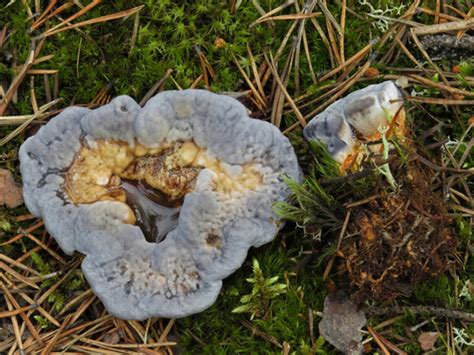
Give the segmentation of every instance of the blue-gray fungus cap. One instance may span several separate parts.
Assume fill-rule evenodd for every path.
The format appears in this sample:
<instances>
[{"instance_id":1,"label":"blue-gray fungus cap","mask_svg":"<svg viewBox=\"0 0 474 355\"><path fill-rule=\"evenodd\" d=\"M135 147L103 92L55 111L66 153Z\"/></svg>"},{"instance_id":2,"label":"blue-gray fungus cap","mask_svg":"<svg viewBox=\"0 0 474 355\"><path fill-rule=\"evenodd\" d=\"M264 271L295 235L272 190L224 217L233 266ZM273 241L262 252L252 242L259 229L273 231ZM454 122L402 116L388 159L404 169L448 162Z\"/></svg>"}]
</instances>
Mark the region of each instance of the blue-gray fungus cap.
<instances>
[{"instance_id":1,"label":"blue-gray fungus cap","mask_svg":"<svg viewBox=\"0 0 474 355\"><path fill-rule=\"evenodd\" d=\"M235 99L201 90L164 91L155 96L142 109L128 96L119 96L109 104L94 110L73 107L64 110L25 142L20 149L21 172L23 177L25 203L33 214L43 218L47 229L67 255L77 251L86 255L81 267L93 290L112 314L121 318L141 320L154 316L169 317L182 317L202 311L214 303L222 285L222 280L241 266L251 246L257 247L273 240L282 224L272 209L274 202L286 200L290 193L283 180L284 175L301 182L302 175L292 146L276 127L266 122L249 118L245 107Z\"/></svg>"},{"instance_id":2,"label":"blue-gray fungus cap","mask_svg":"<svg viewBox=\"0 0 474 355\"><path fill-rule=\"evenodd\" d=\"M352 155L359 144L359 137L364 141L380 140L380 128L391 125L395 134L403 136L405 117L401 93L395 84L391 81L386 81L381 83L368 86L352 93L330 105L327 109L313 118L305 128L303 132L306 139L321 142L326 146L329 154L337 161L342 164ZM393 118L397 122L392 122Z\"/></svg>"}]
</instances>

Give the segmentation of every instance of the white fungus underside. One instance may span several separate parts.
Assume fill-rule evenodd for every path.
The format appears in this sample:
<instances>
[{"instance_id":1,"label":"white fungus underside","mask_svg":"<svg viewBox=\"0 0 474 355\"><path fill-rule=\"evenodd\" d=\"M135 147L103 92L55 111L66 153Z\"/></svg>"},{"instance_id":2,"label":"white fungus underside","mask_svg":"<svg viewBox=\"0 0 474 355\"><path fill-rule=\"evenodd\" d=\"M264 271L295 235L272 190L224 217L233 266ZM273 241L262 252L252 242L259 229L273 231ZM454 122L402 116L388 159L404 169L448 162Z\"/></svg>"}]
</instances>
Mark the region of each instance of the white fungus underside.
<instances>
[{"instance_id":1,"label":"white fungus underside","mask_svg":"<svg viewBox=\"0 0 474 355\"><path fill-rule=\"evenodd\" d=\"M32 213L43 218L47 229L66 253L71 254L76 251L86 254L82 267L85 275L94 291L112 314L125 319L145 319L152 316L181 317L202 311L214 302L222 285L222 279L236 270L244 262L249 246L259 246L272 240L279 229L279 220L272 210L272 203L286 199L289 193L281 178L283 174L300 181L301 175L293 149L288 141L277 128L265 122L250 119L243 105L231 98L198 90L164 92L151 99L143 109L127 96L118 97L109 104L93 111L81 108L69 108L53 119L34 136L28 139L20 149L21 172L23 176L25 202ZM247 163L254 163L264 182L256 189L225 195L212 190L213 170L207 169L200 170L194 191L186 195L180 213L177 227L159 244L147 242L139 227L121 223L129 210L124 203L105 201L88 204L71 204L63 189L65 173L85 140L109 139L123 141L133 145L136 141L151 148L167 142L193 140L199 147L206 149L232 170ZM215 245L206 242L210 232L219 240Z\"/></svg>"}]
</instances>

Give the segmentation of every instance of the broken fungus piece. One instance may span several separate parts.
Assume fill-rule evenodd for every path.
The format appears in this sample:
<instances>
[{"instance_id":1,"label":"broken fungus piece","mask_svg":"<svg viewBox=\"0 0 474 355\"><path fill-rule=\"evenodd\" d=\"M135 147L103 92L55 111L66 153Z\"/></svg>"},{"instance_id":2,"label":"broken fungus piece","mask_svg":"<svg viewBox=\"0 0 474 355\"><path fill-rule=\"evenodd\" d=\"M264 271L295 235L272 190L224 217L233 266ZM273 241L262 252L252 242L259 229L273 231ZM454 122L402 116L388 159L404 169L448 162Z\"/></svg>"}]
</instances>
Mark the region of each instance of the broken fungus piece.
<instances>
[{"instance_id":1,"label":"broken fungus piece","mask_svg":"<svg viewBox=\"0 0 474 355\"><path fill-rule=\"evenodd\" d=\"M221 288L223 279L241 266L251 246L258 247L272 240L282 224L272 210L273 203L285 200L290 194L283 180L284 175L301 182L302 177L292 146L276 127L266 122L249 118L244 106L234 99L200 90L160 92L142 108L127 96L118 97L109 104L94 110L82 108L67 108L21 146L20 161L23 178L25 203L32 213L43 218L47 229L66 253L71 254L76 251L86 254L82 269L92 288L112 314L121 318L142 320L153 316L181 317L202 311L213 304Z\"/></svg>"},{"instance_id":2,"label":"broken fungus piece","mask_svg":"<svg viewBox=\"0 0 474 355\"><path fill-rule=\"evenodd\" d=\"M340 163L343 171L351 164L356 155L361 156L365 153L379 151L380 145L368 145L364 143L382 140L381 130L385 129L387 136L394 134L399 137L403 137L405 129L405 115L401 93L392 81L387 81L379 84L375 84L354 92L330 105L327 109L313 118L303 131L306 139L320 142L324 144L332 158Z\"/></svg>"}]
</instances>

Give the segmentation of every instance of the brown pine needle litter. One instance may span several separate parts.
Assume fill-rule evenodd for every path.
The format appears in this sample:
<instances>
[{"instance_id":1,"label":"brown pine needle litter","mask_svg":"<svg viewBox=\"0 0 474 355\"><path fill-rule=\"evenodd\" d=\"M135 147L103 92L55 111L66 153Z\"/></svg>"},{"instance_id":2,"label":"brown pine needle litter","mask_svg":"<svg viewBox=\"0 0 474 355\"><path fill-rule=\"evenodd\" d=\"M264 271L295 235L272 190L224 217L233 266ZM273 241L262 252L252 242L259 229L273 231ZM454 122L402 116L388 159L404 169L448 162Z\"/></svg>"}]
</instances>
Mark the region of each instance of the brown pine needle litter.
<instances>
[{"instance_id":1,"label":"brown pine needle litter","mask_svg":"<svg viewBox=\"0 0 474 355\"><path fill-rule=\"evenodd\" d=\"M420 180L429 180L430 188L423 191L442 207L431 208L425 201L414 202L408 194L387 196L379 187L367 196L344 203L341 225L330 241L335 248L324 261L320 277L328 292L337 287L338 277L345 277L355 290L355 297L364 300L371 291L376 300L389 300L366 309L370 324L365 328L364 345L367 352L406 354L418 346L417 335L428 326L436 327L441 336L432 351L463 353L466 348L459 339L459 329L472 327L474 314L460 306L461 283L455 287L456 299L449 306L409 304L403 297L399 303L388 303L403 294L396 280L404 276L394 261L378 280L369 280L375 272L366 268L360 253L378 262L380 268L391 261L381 246L368 247L359 241L368 233L355 230L353 226L367 227L367 215L409 235L411 227L431 235L433 226L442 225L445 233L435 241L439 245L425 244L432 258L423 259L420 269L431 269L433 274L442 274L447 268L440 257L442 250L449 254L449 272L457 278L456 272L471 263L472 241L459 250L456 236L450 232L461 218L472 226L474 221L473 170L467 163L472 161L474 114L464 115L474 104L474 78L472 72L466 74L434 59L430 48L423 46L423 36L454 35L459 40L473 34L472 1L450 3L410 1L398 12L379 14L352 1L303 0L282 0L270 6L264 1L252 0L250 6L257 15L245 24L249 30L260 27L279 35L277 41L260 50L245 42L244 55L233 52L233 38L206 38L209 44L195 44L189 54L200 69L187 84L179 80L180 68L169 66L162 72L149 74L155 83L138 96L141 107L155 94L166 89L199 88L213 90L223 74L217 70L211 51L227 51L229 67L241 77L232 93L250 110L253 117L269 121L290 137L301 136L301 130L317 114L355 89L384 80L402 82L407 111L433 124L413 140L418 149L407 153L405 165L397 158L388 162L393 169L417 166ZM181 328L179 321L153 318L143 322L122 320L109 315L82 277L80 266L82 255L66 256L45 230L43 222L22 209L16 211L0 211L0 221L6 215L12 223L20 223L21 228L0 233L0 354L79 354L90 353L113 354L172 354L180 351L180 337L186 335L194 340L199 352L209 348L209 338L199 329ZM70 63L79 79L81 65L87 56L81 45L89 40L91 30L113 20L117 27L129 21L131 28L124 53L117 54L131 58L147 36L148 6L136 1L126 10L114 11L114 4L100 0L80 1L20 1L28 17L27 34L31 41L27 56L10 63L11 79L0 78L0 147L12 147L66 107L60 93L63 69L50 65L57 53L43 53L46 43L75 30L81 34L74 61ZM263 324L241 318L232 325L275 352L292 353L299 345ZM317 332L318 304L307 304L305 311L297 315L308 329L306 341L311 353L332 348L320 342ZM93 100L74 104L92 108L103 105L119 94L114 78L102 78L105 82L93 90ZM353 19L364 22L375 33L354 48L350 24ZM322 244L301 243L302 253L295 258L300 268L320 256ZM332 186L360 180L370 174L369 170L340 177L319 179L321 186ZM440 134L447 124L436 117L447 112L462 133L448 139ZM13 31L11 24L0 24L0 65ZM403 238L397 239L400 255L422 253ZM11 154L0 154L0 162L15 171L16 147ZM420 317L418 327L400 326L406 314ZM242 1L229 1L229 16L240 16ZM20 113L16 108L19 99L25 98L30 111ZM304 144L301 165L306 169L310 149ZM382 215L389 202L397 207L391 216ZM410 215L412 225L403 225L396 217ZM292 243L286 235L274 244ZM310 297L298 290L302 304ZM233 341L229 338L219 340L219 346ZM319 68L321 54L328 65ZM386 26L384 31L377 33L376 26ZM429 22L421 24L420 13ZM274 309L265 313L271 319ZM422 123L412 122L413 128Z\"/></svg>"}]
</instances>

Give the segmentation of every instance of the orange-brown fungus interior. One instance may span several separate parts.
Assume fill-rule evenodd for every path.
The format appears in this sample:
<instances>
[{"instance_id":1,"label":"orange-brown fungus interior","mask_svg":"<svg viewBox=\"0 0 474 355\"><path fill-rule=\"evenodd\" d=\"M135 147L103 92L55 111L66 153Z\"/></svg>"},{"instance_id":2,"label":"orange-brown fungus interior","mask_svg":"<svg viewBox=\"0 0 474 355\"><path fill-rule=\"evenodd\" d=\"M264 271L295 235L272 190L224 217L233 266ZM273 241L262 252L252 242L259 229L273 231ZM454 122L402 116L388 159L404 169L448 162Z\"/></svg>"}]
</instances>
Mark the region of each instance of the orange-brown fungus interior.
<instances>
[{"instance_id":1,"label":"orange-brown fungus interior","mask_svg":"<svg viewBox=\"0 0 474 355\"><path fill-rule=\"evenodd\" d=\"M375 144L367 145L361 143L367 143L380 141L382 137L381 133L376 129L370 134L363 135L362 133L355 131L358 142L355 146L352 153L347 155L340 168L342 174L352 171L356 171L359 169L359 165L365 155L372 153L383 153L383 144ZM385 137L389 138L395 136L399 142L404 142L406 135L406 112L402 106L394 116L388 126L388 130Z\"/></svg>"},{"instance_id":2,"label":"orange-brown fungus interior","mask_svg":"<svg viewBox=\"0 0 474 355\"><path fill-rule=\"evenodd\" d=\"M90 203L107 200L125 202L129 203L123 185L124 181L146 184L148 188L156 191L161 197L165 197L170 203L164 205L176 207L181 204L184 195L193 190L197 176L202 168L210 168L217 174L213 182L213 189L218 192L229 194L233 191L249 190L256 190L263 180L262 175L250 164L244 165L239 176L230 176L220 161L208 154L206 150L199 147L192 141L168 143L152 149L139 144L131 146L124 142L103 140L99 140L88 145L84 144L67 172L65 180L65 190L70 200L74 203ZM136 222L134 213L130 209L130 216L124 221L132 224Z\"/></svg>"}]
</instances>

